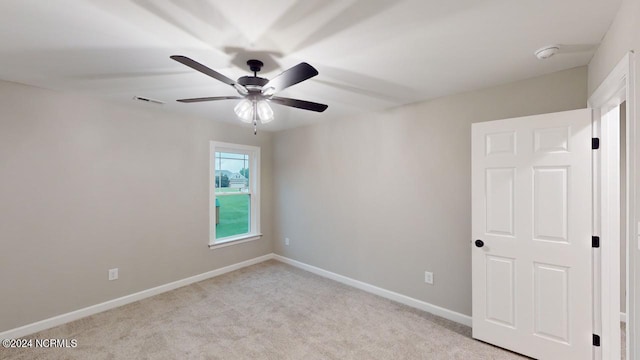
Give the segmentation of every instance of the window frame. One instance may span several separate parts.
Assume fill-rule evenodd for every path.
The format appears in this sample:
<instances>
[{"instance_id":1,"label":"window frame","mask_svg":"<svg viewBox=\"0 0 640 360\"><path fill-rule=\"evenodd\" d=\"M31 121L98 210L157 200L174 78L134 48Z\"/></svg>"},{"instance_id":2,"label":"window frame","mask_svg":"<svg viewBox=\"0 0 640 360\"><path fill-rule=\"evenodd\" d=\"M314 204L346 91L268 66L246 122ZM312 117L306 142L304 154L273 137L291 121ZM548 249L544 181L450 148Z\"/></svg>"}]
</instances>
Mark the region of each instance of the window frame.
<instances>
[{"instance_id":1,"label":"window frame","mask_svg":"<svg viewBox=\"0 0 640 360\"><path fill-rule=\"evenodd\" d=\"M209 201L209 248L219 248L260 239L263 235L260 231L260 147L254 146L214 141L210 141L210 169L209 188L210 192ZM220 239L216 239L216 225L215 221L216 207L216 189L215 185L216 169L216 152L222 152L244 154L248 155L249 159L249 178L248 191L250 202L249 221L249 232L235 236L231 236Z\"/></svg>"}]
</instances>

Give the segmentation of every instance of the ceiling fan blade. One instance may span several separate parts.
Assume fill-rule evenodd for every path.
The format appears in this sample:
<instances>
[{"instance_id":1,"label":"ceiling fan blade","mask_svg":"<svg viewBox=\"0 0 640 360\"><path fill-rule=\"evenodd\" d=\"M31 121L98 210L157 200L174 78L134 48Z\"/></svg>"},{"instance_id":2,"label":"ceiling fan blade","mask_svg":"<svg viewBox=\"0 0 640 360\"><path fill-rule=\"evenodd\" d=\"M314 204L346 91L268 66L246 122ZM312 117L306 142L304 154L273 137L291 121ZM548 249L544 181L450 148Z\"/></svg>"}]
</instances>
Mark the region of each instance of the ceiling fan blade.
<instances>
[{"instance_id":1,"label":"ceiling fan blade","mask_svg":"<svg viewBox=\"0 0 640 360\"><path fill-rule=\"evenodd\" d=\"M237 96L221 96L217 97L207 97L197 98L181 99L175 101L185 103L203 102L210 101L222 100L235 99L243 99L243 97Z\"/></svg>"},{"instance_id":2,"label":"ceiling fan blade","mask_svg":"<svg viewBox=\"0 0 640 360\"><path fill-rule=\"evenodd\" d=\"M210 68L191 59L187 57L180 55L171 55L170 58L187 66L193 69L216 79L229 85L233 86L237 85L235 81Z\"/></svg>"},{"instance_id":3,"label":"ceiling fan blade","mask_svg":"<svg viewBox=\"0 0 640 360\"><path fill-rule=\"evenodd\" d=\"M276 97L271 97L269 101L282 105L307 110L318 112L324 112L328 107L328 105L312 102L301 100L288 98Z\"/></svg>"},{"instance_id":4,"label":"ceiling fan blade","mask_svg":"<svg viewBox=\"0 0 640 360\"><path fill-rule=\"evenodd\" d=\"M313 67L307 63L303 62L286 70L271 80L263 86L263 93L268 92L272 94L283 90L298 83L318 75L318 71Z\"/></svg>"}]
</instances>

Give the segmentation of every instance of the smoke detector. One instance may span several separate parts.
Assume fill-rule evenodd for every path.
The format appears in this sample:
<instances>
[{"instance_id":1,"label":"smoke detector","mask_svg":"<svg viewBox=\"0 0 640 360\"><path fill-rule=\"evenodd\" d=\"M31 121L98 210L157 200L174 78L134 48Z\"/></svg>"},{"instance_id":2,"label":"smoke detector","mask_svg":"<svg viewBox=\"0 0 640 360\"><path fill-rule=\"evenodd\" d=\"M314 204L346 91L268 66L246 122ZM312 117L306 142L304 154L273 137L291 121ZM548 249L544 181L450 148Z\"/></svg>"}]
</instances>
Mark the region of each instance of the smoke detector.
<instances>
[{"instance_id":1,"label":"smoke detector","mask_svg":"<svg viewBox=\"0 0 640 360\"><path fill-rule=\"evenodd\" d=\"M540 60L544 60L549 58L556 54L560 49L559 46L555 45L551 45L540 48L534 52L535 56Z\"/></svg>"}]
</instances>

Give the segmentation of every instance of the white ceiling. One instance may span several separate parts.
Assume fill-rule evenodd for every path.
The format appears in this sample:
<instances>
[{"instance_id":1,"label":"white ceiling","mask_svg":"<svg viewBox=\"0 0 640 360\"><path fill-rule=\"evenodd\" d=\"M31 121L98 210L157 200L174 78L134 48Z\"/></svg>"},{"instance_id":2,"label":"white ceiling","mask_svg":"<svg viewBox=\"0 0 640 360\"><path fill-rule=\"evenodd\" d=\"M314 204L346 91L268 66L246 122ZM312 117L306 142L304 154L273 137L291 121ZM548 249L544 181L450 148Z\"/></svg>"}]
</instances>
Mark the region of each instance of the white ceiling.
<instances>
[{"instance_id":1,"label":"white ceiling","mask_svg":"<svg viewBox=\"0 0 640 360\"><path fill-rule=\"evenodd\" d=\"M216 121L238 122L233 112L234 100L183 105L174 101L180 98L235 95L235 89L169 59L174 54L186 55L234 79L249 73L244 61L254 57L266 63L262 77L270 78L304 60L319 69L319 76L283 91L279 95L328 104L329 108L322 114L274 105L276 120L260 129L279 130L319 121L327 117L339 117L381 109L522 79L587 64L610 24L620 4L620 0L327 0L49 0L1 0L0 5L0 79L53 89L78 92L130 103L135 95L166 101L165 106L141 103L137 106L162 106L165 110L205 116ZM549 44L566 44L559 55L540 62L533 55L534 50Z\"/></svg>"}]
</instances>

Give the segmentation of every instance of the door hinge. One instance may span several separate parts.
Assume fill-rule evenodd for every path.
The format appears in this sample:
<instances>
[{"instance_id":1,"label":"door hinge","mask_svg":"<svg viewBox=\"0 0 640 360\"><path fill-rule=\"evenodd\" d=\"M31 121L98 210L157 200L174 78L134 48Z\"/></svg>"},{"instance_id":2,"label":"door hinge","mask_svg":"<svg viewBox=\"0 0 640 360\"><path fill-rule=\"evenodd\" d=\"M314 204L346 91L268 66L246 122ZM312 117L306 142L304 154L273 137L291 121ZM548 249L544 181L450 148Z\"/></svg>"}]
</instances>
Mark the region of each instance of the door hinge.
<instances>
[{"instance_id":1,"label":"door hinge","mask_svg":"<svg viewBox=\"0 0 640 360\"><path fill-rule=\"evenodd\" d=\"M599 248L600 246L600 240L599 236L592 236L592 247L595 248Z\"/></svg>"},{"instance_id":2,"label":"door hinge","mask_svg":"<svg viewBox=\"0 0 640 360\"><path fill-rule=\"evenodd\" d=\"M592 149L599 149L600 145L600 139L598 138L592 138Z\"/></svg>"},{"instance_id":3,"label":"door hinge","mask_svg":"<svg viewBox=\"0 0 640 360\"><path fill-rule=\"evenodd\" d=\"M592 338L593 340L593 346L600 347L600 336L595 334L594 333Z\"/></svg>"}]
</instances>

